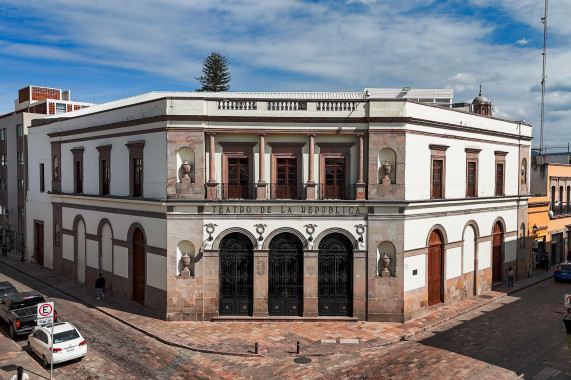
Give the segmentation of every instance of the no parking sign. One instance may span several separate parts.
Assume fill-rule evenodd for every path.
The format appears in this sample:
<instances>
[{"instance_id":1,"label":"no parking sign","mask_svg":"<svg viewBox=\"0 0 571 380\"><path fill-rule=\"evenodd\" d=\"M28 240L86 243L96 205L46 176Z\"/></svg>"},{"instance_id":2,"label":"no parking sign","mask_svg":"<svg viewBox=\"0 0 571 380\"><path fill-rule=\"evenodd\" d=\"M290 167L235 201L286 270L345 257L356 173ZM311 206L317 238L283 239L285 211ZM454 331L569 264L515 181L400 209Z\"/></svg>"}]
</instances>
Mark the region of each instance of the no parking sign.
<instances>
[{"instance_id":1,"label":"no parking sign","mask_svg":"<svg viewBox=\"0 0 571 380\"><path fill-rule=\"evenodd\" d=\"M565 306L567 309L571 309L571 294L566 294L565 297Z\"/></svg>"},{"instance_id":2,"label":"no parking sign","mask_svg":"<svg viewBox=\"0 0 571 380\"><path fill-rule=\"evenodd\" d=\"M45 325L52 322L53 321L54 311L54 303L52 302L43 302L45 303L41 303L37 304L37 324L38 326Z\"/></svg>"}]
</instances>

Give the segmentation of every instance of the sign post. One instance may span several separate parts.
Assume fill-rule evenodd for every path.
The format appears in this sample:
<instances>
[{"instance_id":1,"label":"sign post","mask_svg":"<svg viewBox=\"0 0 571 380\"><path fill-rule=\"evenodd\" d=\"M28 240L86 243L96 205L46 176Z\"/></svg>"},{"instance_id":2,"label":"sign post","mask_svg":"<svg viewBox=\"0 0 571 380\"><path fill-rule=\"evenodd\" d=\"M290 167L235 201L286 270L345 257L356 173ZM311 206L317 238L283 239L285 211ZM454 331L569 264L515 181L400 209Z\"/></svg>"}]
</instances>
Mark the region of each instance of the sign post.
<instances>
[{"instance_id":1,"label":"sign post","mask_svg":"<svg viewBox=\"0 0 571 380\"><path fill-rule=\"evenodd\" d=\"M46 302L37 304L37 326L45 325L51 321L51 338L50 357L51 355L50 362L50 379L53 379L53 342L54 312L54 302Z\"/></svg>"}]
</instances>

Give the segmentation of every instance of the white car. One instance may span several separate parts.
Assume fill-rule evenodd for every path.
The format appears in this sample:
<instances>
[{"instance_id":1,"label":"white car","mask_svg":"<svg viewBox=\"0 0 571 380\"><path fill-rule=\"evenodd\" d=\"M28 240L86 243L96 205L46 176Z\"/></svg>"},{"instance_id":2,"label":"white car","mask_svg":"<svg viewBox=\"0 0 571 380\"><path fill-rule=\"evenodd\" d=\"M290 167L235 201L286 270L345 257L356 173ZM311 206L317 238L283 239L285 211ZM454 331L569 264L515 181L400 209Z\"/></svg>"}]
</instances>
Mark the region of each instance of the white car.
<instances>
[{"instance_id":1,"label":"white car","mask_svg":"<svg viewBox=\"0 0 571 380\"><path fill-rule=\"evenodd\" d=\"M69 322L54 323L53 330L54 335L53 350L53 363L59 363L75 359L83 358L87 352L87 344L85 340L76 328ZM49 366L51 362L52 358L50 350L51 348L51 325L38 327L28 338L27 348L30 353L35 352L42 360L45 367Z\"/></svg>"}]
</instances>

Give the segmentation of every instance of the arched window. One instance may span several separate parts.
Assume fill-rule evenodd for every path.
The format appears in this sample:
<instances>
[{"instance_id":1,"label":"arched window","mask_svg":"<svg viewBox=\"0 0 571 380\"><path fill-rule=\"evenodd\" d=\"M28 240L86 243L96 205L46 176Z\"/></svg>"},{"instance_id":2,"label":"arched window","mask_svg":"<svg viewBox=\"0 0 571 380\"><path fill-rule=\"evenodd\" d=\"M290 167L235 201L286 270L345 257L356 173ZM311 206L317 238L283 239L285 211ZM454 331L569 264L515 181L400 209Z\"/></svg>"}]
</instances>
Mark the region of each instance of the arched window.
<instances>
[{"instance_id":1,"label":"arched window","mask_svg":"<svg viewBox=\"0 0 571 380\"><path fill-rule=\"evenodd\" d=\"M557 187L553 186L551 188L551 203L552 211L555 204L556 194L556 188Z\"/></svg>"},{"instance_id":2,"label":"arched window","mask_svg":"<svg viewBox=\"0 0 571 380\"><path fill-rule=\"evenodd\" d=\"M560 186L559 189L559 201L562 205L563 201L564 187L562 186Z\"/></svg>"},{"instance_id":3,"label":"arched window","mask_svg":"<svg viewBox=\"0 0 571 380\"><path fill-rule=\"evenodd\" d=\"M522 184L526 184L527 182L527 162L526 158L524 158L522 159L521 170L521 182Z\"/></svg>"},{"instance_id":4,"label":"arched window","mask_svg":"<svg viewBox=\"0 0 571 380\"><path fill-rule=\"evenodd\" d=\"M59 247L60 246L61 238L60 239L61 234L61 230L59 222L56 222L54 226L54 245L55 247Z\"/></svg>"},{"instance_id":5,"label":"arched window","mask_svg":"<svg viewBox=\"0 0 571 380\"><path fill-rule=\"evenodd\" d=\"M396 153L392 149L388 148L384 148L379 152L378 159L378 183L387 184L392 184L396 183Z\"/></svg>"}]
</instances>

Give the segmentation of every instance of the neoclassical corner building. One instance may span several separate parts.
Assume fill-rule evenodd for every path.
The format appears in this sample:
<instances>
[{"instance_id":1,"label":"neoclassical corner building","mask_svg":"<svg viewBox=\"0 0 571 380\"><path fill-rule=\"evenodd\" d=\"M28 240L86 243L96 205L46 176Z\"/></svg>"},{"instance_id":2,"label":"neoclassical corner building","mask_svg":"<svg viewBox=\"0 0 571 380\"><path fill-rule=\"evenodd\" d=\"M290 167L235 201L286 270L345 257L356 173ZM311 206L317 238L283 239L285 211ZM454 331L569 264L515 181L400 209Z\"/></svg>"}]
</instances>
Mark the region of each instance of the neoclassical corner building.
<instances>
[{"instance_id":1,"label":"neoclassical corner building","mask_svg":"<svg viewBox=\"0 0 571 380\"><path fill-rule=\"evenodd\" d=\"M491 117L489 101L481 96L473 100L473 113L452 108L451 99L440 99L436 89L414 98L369 89L363 92L283 93L193 93L153 92L35 121L29 129L29 188L27 210L27 258L45 265L80 282L92 283L100 271L105 275L110 290L120 296L156 308L166 320L285 319L332 317L374 321L403 321L422 315L433 305L451 303L490 290L493 281L503 281L508 265L525 275L526 253L517 231L527 231L528 167L532 126Z\"/></svg>"}]
</instances>

